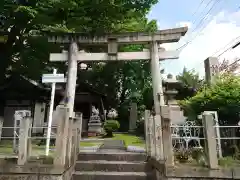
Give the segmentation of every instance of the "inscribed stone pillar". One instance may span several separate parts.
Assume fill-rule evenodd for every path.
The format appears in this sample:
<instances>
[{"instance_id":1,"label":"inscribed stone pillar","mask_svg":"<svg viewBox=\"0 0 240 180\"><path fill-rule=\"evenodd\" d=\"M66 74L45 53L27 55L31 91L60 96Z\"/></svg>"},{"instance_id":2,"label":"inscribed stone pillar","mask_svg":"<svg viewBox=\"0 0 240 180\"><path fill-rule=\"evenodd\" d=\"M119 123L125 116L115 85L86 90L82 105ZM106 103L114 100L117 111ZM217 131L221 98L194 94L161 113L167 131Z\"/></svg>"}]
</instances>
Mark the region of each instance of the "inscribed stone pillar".
<instances>
[{"instance_id":1,"label":"inscribed stone pillar","mask_svg":"<svg viewBox=\"0 0 240 180\"><path fill-rule=\"evenodd\" d=\"M172 138L171 127L170 110L171 110L169 106L161 106L162 119L163 135L163 143L164 159L166 159L166 165L169 166L174 166L174 156L172 144Z\"/></svg>"},{"instance_id":2,"label":"inscribed stone pillar","mask_svg":"<svg viewBox=\"0 0 240 180\"><path fill-rule=\"evenodd\" d=\"M145 110L144 119L145 136L146 148L147 156L150 156L151 155L150 151L151 152L150 140L151 136L150 132L150 128L153 128L149 126L151 124L149 123L150 117L150 112L149 110Z\"/></svg>"},{"instance_id":3,"label":"inscribed stone pillar","mask_svg":"<svg viewBox=\"0 0 240 180\"><path fill-rule=\"evenodd\" d=\"M219 73L218 60L218 58L216 57L209 57L204 61L205 65L205 73L206 81L209 86L213 83L215 78L213 77L215 76ZM218 148L218 154L221 159L222 156L221 141L220 132L220 128L218 127L216 129L217 140ZM216 126L220 126L219 125L217 112L214 112L216 120Z\"/></svg>"},{"instance_id":4,"label":"inscribed stone pillar","mask_svg":"<svg viewBox=\"0 0 240 180\"><path fill-rule=\"evenodd\" d=\"M137 103L133 102L134 103L131 103L130 113L129 126L129 131L131 132L135 131L135 130L137 126L136 125L138 116L137 118Z\"/></svg>"},{"instance_id":5,"label":"inscribed stone pillar","mask_svg":"<svg viewBox=\"0 0 240 180\"><path fill-rule=\"evenodd\" d=\"M155 116L150 115L148 122L148 126L149 138L149 155L154 158L155 158L156 152L155 137L155 133L154 122Z\"/></svg>"},{"instance_id":6,"label":"inscribed stone pillar","mask_svg":"<svg viewBox=\"0 0 240 180\"><path fill-rule=\"evenodd\" d=\"M217 144L216 135L214 118L212 112L206 111L203 114L203 124L204 128L205 146L205 151L207 155L207 157L209 168L214 169L218 169L218 165L217 150Z\"/></svg>"},{"instance_id":7,"label":"inscribed stone pillar","mask_svg":"<svg viewBox=\"0 0 240 180\"><path fill-rule=\"evenodd\" d=\"M69 118L69 123L68 136L67 149L66 153L67 151L66 158L66 166L69 167L71 166L72 148L74 148L73 142L74 143L72 140L73 134L74 124L75 126L74 121L74 119L73 118Z\"/></svg>"},{"instance_id":8,"label":"inscribed stone pillar","mask_svg":"<svg viewBox=\"0 0 240 180\"><path fill-rule=\"evenodd\" d=\"M23 117L21 121L20 122L19 138L18 151L18 165L24 165L27 161L29 157L31 152L30 147L31 149L31 141L29 140L29 136L31 133L30 128L31 130L32 121L31 117L24 111L22 111L23 115Z\"/></svg>"},{"instance_id":9,"label":"inscribed stone pillar","mask_svg":"<svg viewBox=\"0 0 240 180\"><path fill-rule=\"evenodd\" d=\"M204 61L205 69L205 73L206 81L208 84L209 85L213 82L214 78L213 79L214 75L215 75L219 72L218 65L218 58L214 57L209 57Z\"/></svg>"},{"instance_id":10,"label":"inscribed stone pillar","mask_svg":"<svg viewBox=\"0 0 240 180\"><path fill-rule=\"evenodd\" d=\"M58 122L56 138L56 152L54 161L54 165L58 166L65 167L66 163L66 156L68 156L67 151L69 126L69 108L62 106L64 105L60 105L56 107Z\"/></svg>"},{"instance_id":11,"label":"inscribed stone pillar","mask_svg":"<svg viewBox=\"0 0 240 180\"><path fill-rule=\"evenodd\" d=\"M160 106L163 105L164 105L164 99L162 85L162 78L160 72L159 56L158 51L158 43L154 41L153 43L152 41L151 52L151 69L153 85L153 91L154 107L155 113L154 124L155 150L157 160L162 159L163 159L163 149L162 130L161 117L160 110Z\"/></svg>"}]
</instances>

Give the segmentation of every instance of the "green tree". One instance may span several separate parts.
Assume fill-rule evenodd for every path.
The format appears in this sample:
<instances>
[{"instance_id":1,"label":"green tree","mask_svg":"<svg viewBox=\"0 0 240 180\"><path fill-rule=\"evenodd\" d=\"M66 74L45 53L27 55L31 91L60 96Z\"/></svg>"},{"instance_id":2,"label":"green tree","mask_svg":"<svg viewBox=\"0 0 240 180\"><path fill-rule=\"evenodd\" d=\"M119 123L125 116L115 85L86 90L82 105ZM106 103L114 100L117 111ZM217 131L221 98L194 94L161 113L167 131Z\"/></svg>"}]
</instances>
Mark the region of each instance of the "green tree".
<instances>
[{"instance_id":1,"label":"green tree","mask_svg":"<svg viewBox=\"0 0 240 180\"><path fill-rule=\"evenodd\" d=\"M239 77L227 74L224 74L218 78L214 84L210 87L205 87L200 90L196 95L188 99L180 101L180 104L188 117L192 119L196 119L197 115L204 111L217 111L219 116L219 121L220 125L235 125L238 123L239 119L240 97L240 81Z\"/></svg>"},{"instance_id":2,"label":"green tree","mask_svg":"<svg viewBox=\"0 0 240 180\"><path fill-rule=\"evenodd\" d=\"M129 113L128 113L130 102L134 100L138 103L140 111L144 108L143 106L143 99L142 95L145 88L151 85L151 75L150 70L149 61L133 61L135 62L127 61L118 61L116 62L100 63L96 63L92 64L93 72L80 72L80 77L84 77L88 82L94 85L97 89L101 89L103 91L107 94L109 108L116 108L119 113L119 120L121 120L121 129L125 129L128 127L128 123ZM156 21L149 21L144 17L141 18L139 17L135 19L133 17L128 23L124 24L124 29L121 31L153 31L157 30L157 26ZM129 45L125 46L121 46L120 51L128 52L135 51L142 51L145 46L141 45Z\"/></svg>"},{"instance_id":3,"label":"green tree","mask_svg":"<svg viewBox=\"0 0 240 180\"><path fill-rule=\"evenodd\" d=\"M0 8L1 24L0 29L7 33L8 37L7 41L2 50L4 56L0 66L0 85L4 80L4 76L13 72L17 72L32 79L39 80L42 73L46 72L52 67L56 67L61 71L65 71L66 68L64 64L50 63L48 59L50 52L56 52L60 51L59 45L55 45L48 43L45 37L40 35L44 32L48 31L59 32L83 32L91 34L98 34L115 32L134 31L155 31L157 28L156 21L148 21L146 15L152 5L158 2L155 0L148 0L144 1L140 0L116 0L118 1L108 0L101 1L93 0L30 0L20 0L16 1L12 0L2 0L0 3ZM132 98L137 98L139 103L141 101L140 94L149 81L150 74L148 62L140 61L142 62L130 62L94 63L91 64L93 71L80 71L79 76L81 80L86 82L106 93L108 98L109 107L116 108L122 112L128 109L128 105ZM121 46L121 51L140 51L145 47L141 45ZM86 47L86 50L96 51L100 51L102 47Z\"/></svg>"},{"instance_id":4,"label":"green tree","mask_svg":"<svg viewBox=\"0 0 240 180\"><path fill-rule=\"evenodd\" d=\"M1 59L2 59L0 67L0 85L3 81L7 73L14 71L21 71L19 72L34 79L38 79L44 68L49 67L48 58L49 53L53 48L57 49L58 48L48 44L47 43L46 39L39 37L34 37L31 35L40 35L44 31L84 32L93 34L107 32L113 32L120 31L129 20L138 17L145 17L151 6L157 2L156 0L149 0L145 1L139 0L135 0L131 1L127 0L120 0L116 1L110 0L106 1L72 0L17 0L0 0L0 29L7 33L8 37L7 41L1 49L3 53Z\"/></svg>"},{"instance_id":5,"label":"green tree","mask_svg":"<svg viewBox=\"0 0 240 180\"><path fill-rule=\"evenodd\" d=\"M176 76L176 78L180 83L181 86L178 89L177 87L178 93L178 94L176 98L181 100L185 98L194 96L199 89L203 86L203 81L204 80L200 79L198 72L197 74L194 70L187 70L184 66L183 72Z\"/></svg>"}]
</instances>

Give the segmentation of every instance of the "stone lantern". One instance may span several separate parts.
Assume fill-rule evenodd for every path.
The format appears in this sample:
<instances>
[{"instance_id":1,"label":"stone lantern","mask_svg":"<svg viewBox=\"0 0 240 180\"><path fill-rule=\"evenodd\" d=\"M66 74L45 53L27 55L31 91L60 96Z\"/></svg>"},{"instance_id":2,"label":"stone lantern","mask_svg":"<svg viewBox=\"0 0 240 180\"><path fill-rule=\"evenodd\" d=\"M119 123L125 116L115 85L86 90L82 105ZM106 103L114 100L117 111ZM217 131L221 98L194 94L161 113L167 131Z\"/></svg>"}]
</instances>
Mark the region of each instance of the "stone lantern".
<instances>
[{"instance_id":1,"label":"stone lantern","mask_svg":"<svg viewBox=\"0 0 240 180\"><path fill-rule=\"evenodd\" d=\"M164 80L163 81L163 88L165 99L165 103L168 105L177 105L176 96L178 92L176 89L179 87L180 87L180 82L177 80L172 78L172 75L168 75L168 78Z\"/></svg>"},{"instance_id":2,"label":"stone lantern","mask_svg":"<svg viewBox=\"0 0 240 180\"><path fill-rule=\"evenodd\" d=\"M164 80L163 81L163 88L165 99L165 104L169 106L170 108L170 115L171 123L174 124L180 124L184 122L186 118L184 117L183 112L178 104L176 98L176 94L177 96L178 92L176 89L181 86L180 82L177 80L172 78L172 76L168 75L168 78Z\"/></svg>"}]
</instances>

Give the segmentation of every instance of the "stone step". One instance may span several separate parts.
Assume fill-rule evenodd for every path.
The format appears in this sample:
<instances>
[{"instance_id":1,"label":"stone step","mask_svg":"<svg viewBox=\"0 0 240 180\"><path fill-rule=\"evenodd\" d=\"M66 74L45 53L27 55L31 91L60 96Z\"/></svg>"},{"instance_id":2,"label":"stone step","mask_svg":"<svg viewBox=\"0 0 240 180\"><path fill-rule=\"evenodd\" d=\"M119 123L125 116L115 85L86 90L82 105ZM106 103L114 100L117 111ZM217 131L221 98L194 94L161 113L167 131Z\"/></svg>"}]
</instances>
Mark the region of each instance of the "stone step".
<instances>
[{"instance_id":1,"label":"stone step","mask_svg":"<svg viewBox=\"0 0 240 180\"><path fill-rule=\"evenodd\" d=\"M107 151L105 152L81 152L78 156L78 160L81 161L87 161L98 160L115 161L130 161L137 162L141 161L142 162L147 160L147 157L145 153L141 153L123 152L119 152L115 151L111 152L112 151Z\"/></svg>"},{"instance_id":2,"label":"stone step","mask_svg":"<svg viewBox=\"0 0 240 180\"><path fill-rule=\"evenodd\" d=\"M107 149L113 149L126 150L125 144L123 140L105 140L101 146L100 145L100 149L104 150Z\"/></svg>"},{"instance_id":3,"label":"stone step","mask_svg":"<svg viewBox=\"0 0 240 180\"><path fill-rule=\"evenodd\" d=\"M152 180L153 178L154 177L150 174L142 172L103 172L97 171L87 172L84 171L80 172L75 172L72 177L72 180Z\"/></svg>"},{"instance_id":4,"label":"stone step","mask_svg":"<svg viewBox=\"0 0 240 180\"><path fill-rule=\"evenodd\" d=\"M149 172L151 169L149 165L147 163L143 162L136 162L118 161L109 161L101 160L99 161L77 161L75 166L75 170L78 171L103 171L110 172L108 171L123 172Z\"/></svg>"}]
</instances>

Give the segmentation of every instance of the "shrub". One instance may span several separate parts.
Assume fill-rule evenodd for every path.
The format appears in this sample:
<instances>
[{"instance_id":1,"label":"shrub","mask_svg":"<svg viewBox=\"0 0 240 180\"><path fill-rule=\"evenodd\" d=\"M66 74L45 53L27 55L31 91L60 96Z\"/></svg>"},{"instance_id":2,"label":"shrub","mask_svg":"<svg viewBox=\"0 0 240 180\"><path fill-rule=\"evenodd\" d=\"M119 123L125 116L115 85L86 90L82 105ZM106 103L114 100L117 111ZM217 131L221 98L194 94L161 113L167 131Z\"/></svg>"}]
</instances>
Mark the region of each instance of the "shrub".
<instances>
[{"instance_id":1,"label":"shrub","mask_svg":"<svg viewBox=\"0 0 240 180\"><path fill-rule=\"evenodd\" d=\"M109 137L113 137L113 132L118 130L120 127L120 125L118 121L114 120L109 120L105 121L104 125L104 129L107 134L106 136Z\"/></svg>"},{"instance_id":2,"label":"shrub","mask_svg":"<svg viewBox=\"0 0 240 180\"><path fill-rule=\"evenodd\" d=\"M184 163L188 161L191 153L190 152L188 149L182 148L180 149L179 149L175 152L175 156L178 161L182 163Z\"/></svg>"},{"instance_id":3,"label":"shrub","mask_svg":"<svg viewBox=\"0 0 240 180\"><path fill-rule=\"evenodd\" d=\"M140 119L142 120L137 121L136 127L137 125L136 129L136 133L140 135L143 135L145 138L144 134L145 132L144 127L145 129L144 125L145 127L145 123L144 119Z\"/></svg>"},{"instance_id":4,"label":"shrub","mask_svg":"<svg viewBox=\"0 0 240 180\"><path fill-rule=\"evenodd\" d=\"M202 155L203 157L204 153L203 148L201 147L195 147L191 149L191 154L192 158L196 160L197 162L201 157Z\"/></svg>"}]
</instances>

